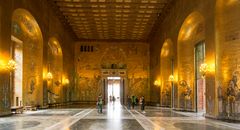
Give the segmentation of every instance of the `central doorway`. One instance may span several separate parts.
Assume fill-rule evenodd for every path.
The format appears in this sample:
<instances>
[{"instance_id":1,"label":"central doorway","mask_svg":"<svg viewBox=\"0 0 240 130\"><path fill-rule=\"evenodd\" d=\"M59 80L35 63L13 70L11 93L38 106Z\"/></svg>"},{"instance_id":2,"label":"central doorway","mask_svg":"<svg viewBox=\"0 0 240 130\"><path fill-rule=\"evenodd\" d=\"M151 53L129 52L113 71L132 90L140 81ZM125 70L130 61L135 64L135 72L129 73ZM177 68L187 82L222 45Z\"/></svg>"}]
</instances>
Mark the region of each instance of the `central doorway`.
<instances>
[{"instance_id":1,"label":"central doorway","mask_svg":"<svg viewBox=\"0 0 240 130\"><path fill-rule=\"evenodd\" d=\"M121 88L120 90L121 82L121 78L119 77L108 77L108 83L107 87L108 85L107 93L108 99L108 103L112 103L114 99L114 102L118 103L122 102L120 101L121 99L121 92L120 94Z\"/></svg>"}]
</instances>

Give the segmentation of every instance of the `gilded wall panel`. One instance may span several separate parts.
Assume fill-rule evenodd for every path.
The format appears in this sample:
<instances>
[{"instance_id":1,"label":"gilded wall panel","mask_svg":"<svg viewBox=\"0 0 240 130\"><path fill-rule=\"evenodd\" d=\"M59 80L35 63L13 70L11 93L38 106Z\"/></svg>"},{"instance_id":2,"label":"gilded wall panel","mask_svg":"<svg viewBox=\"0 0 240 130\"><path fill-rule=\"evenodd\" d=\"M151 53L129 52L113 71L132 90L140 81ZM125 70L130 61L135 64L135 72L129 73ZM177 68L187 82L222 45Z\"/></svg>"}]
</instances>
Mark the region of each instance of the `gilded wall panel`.
<instances>
[{"instance_id":1,"label":"gilded wall panel","mask_svg":"<svg viewBox=\"0 0 240 130\"><path fill-rule=\"evenodd\" d=\"M39 27L32 15L27 11L23 9L18 9L13 12L12 26L12 35L16 37L23 42L23 58L22 65L23 75L22 79L23 89L22 87L23 93L22 92L23 97L21 101L23 105L42 105L42 93L43 95L42 88L43 84L42 83L43 75L42 77L43 51L43 41L41 32ZM13 92L16 90L12 90Z\"/></svg>"},{"instance_id":2,"label":"gilded wall panel","mask_svg":"<svg viewBox=\"0 0 240 130\"><path fill-rule=\"evenodd\" d=\"M218 86L218 91L217 91L219 107L218 108L219 112L219 116L222 118L235 119L239 120L238 116L240 113L238 106L240 105L240 73L240 44L239 46L240 40L240 18L238 17L240 14L240 2L233 0L234 1L226 0L228 1L219 0L216 5L217 9L216 20L216 35L218 36L216 40L217 42L217 57L216 74Z\"/></svg>"},{"instance_id":3,"label":"gilded wall panel","mask_svg":"<svg viewBox=\"0 0 240 130\"><path fill-rule=\"evenodd\" d=\"M127 77L123 77L128 79L128 95L135 95L149 97L149 49L147 43L117 43L95 42L77 42L75 48L75 63L77 68L76 72L78 76L77 84L73 95L79 95L75 97L74 96L74 100L79 101L95 101L98 94L101 93L103 85L103 77L101 73L101 69L127 69ZM146 99L149 101L149 98Z\"/></svg>"}]
</instances>

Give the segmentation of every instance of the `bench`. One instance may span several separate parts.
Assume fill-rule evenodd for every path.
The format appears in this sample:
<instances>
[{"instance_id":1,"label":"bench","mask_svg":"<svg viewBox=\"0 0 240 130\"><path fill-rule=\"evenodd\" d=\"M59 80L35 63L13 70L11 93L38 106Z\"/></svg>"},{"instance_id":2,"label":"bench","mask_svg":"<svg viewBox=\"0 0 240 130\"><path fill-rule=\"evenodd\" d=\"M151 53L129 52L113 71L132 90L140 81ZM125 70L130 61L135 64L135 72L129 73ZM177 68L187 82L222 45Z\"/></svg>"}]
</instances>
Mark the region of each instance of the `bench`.
<instances>
[{"instance_id":1,"label":"bench","mask_svg":"<svg viewBox=\"0 0 240 130\"><path fill-rule=\"evenodd\" d=\"M45 106L40 107L40 109L48 109L49 107L49 105L45 105Z\"/></svg>"},{"instance_id":2,"label":"bench","mask_svg":"<svg viewBox=\"0 0 240 130\"><path fill-rule=\"evenodd\" d=\"M37 107L33 106L25 106L24 108L25 110L36 111L37 109Z\"/></svg>"},{"instance_id":3,"label":"bench","mask_svg":"<svg viewBox=\"0 0 240 130\"><path fill-rule=\"evenodd\" d=\"M23 111L23 107L21 106L15 106L11 107L11 112L17 114L17 113L21 113L22 115Z\"/></svg>"}]
</instances>

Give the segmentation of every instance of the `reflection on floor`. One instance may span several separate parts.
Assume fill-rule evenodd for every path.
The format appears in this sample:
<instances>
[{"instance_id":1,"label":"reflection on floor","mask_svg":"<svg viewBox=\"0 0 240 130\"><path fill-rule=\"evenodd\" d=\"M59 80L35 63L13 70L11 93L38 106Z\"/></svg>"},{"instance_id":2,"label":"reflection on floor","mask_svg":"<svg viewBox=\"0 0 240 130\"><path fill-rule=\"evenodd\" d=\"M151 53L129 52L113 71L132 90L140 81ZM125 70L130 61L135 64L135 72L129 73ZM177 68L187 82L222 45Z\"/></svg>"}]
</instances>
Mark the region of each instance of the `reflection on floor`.
<instances>
[{"instance_id":1,"label":"reflection on floor","mask_svg":"<svg viewBox=\"0 0 240 130\"><path fill-rule=\"evenodd\" d=\"M240 123L230 123L208 119L205 118L195 113L177 112L170 109L164 108L150 107L146 107L146 113L142 114L138 107L134 110L127 110L126 107L121 106L119 103L109 104L103 108L103 114L99 114L94 106L83 107L79 108L75 107L52 109L35 111L31 112L29 111L22 114L17 114L10 117L0 117L0 130L17 130L21 129L28 130L44 130L42 129L51 130L115 130L159 130L163 129L168 130L233 130L240 129Z\"/></svg>"}]
</instances>

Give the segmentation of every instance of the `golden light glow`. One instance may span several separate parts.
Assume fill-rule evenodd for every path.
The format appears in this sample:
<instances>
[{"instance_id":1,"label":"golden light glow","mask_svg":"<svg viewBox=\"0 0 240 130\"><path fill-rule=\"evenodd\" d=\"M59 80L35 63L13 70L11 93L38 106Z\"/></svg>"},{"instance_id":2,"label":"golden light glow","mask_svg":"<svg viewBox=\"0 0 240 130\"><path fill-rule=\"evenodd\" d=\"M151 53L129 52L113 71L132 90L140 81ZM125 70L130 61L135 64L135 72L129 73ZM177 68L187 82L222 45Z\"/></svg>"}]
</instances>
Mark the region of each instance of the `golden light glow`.
<instances>
[{"instance_id":1,"label":"golden light glow","mask_svg":"<svg viewBox=\"0 0 240 130\"><path fill-rule=\"evenodd\" d=\"M161 81L159 80L155 80L154 83L155 86L161 86Z\"/></svg>"},{"instance_id":2,"label":"golden light glow","mask_svg":"<svg viewBox=\"0 0 240 130\"><path fill-rule=\"evenodd\" d=\"M200 73L204 74L205 76L206 73L210 73L215 72L215 64L213 63L210 64L204 63L200 65Z\"/></svg>"},{"instance_id":3,"label":"golden light glow","mask_svg":"<svg viewBox=\"0 0 240 130\"><path fill-rule=\"evenodd\" d=\"M4 60L0 60L0 71L11 71L15 70L17 65L15 61L12 59L7 62Z\"/></svg>"},{"instance_id":4,"label":"golden light glow","mask_svg":"<svg viewBox=\"0 0 240 130\"><path fill-rule=\"evenodd\" d=\"M69 83L69 79L65 78L67 79L64 79L64 83L63 81L64 85L68 85Z\"/></svg>"},{"instance_id":5,"label":"golden light glow","mask_svg":"<svg viewBox=\"0 0 240 130\"><path fill-rule=\"evenodd\" d=\"M240 1L236 0L228 0L226 5L230 6L231 5L235 4Z\"/></svg>"},{"instance_id":6,"label":"golden light glow","mask_svg":"<svg viewBox=\"0 0 240 130\"><path fill-rule=\"evenodd\" d=\"M174 80L175 80L173 75L170 75L169 77L169 81L174 82Z\"/></svg>"},{"instance_id":7,"label":"golden light glow","mask_svg":"<svg viewBox=\"0 0 240 130\"><path fill-rule=\"evenodd\" d=\"M49 80L53 79L53 76L51 72L48 72L47 75L47 79Z\"/></svg>"},{"instance_id":8,"label":"golden light glow","mask_svg":"<svg viewBox=\"0 0 240 130\"><path fill-rule=\"evenodd\" d=\"M203 23L204 19L200 13L198 12L194 12L190 14L185 20L180 30L179 36L178 39L180 41L185 41L190 39L191 37L192 39L192 35L195 35L194 31L195 32L197 28L200 23Z\"/></svg>"},{"instance_id":9,"label":"golden light glow","mask_svg":"<svg viewBox=\"0 0 240 130\"><path fill-rule=\"evenodd\" d=\"M6 65L3 60L0 60L0 69L1 71L4 70Z\"/></svg>"},{"instance_id":10,"label":"golden light glow","mask_svg":"<svg viewBox=\"0 0 240 130\"><path fill-rule=\"evenodd\" d=\"M208 71L211 72L215 72L215 64L213 63L211 64L209 64L208 67Z\"/></svg>"}]
</instances>

